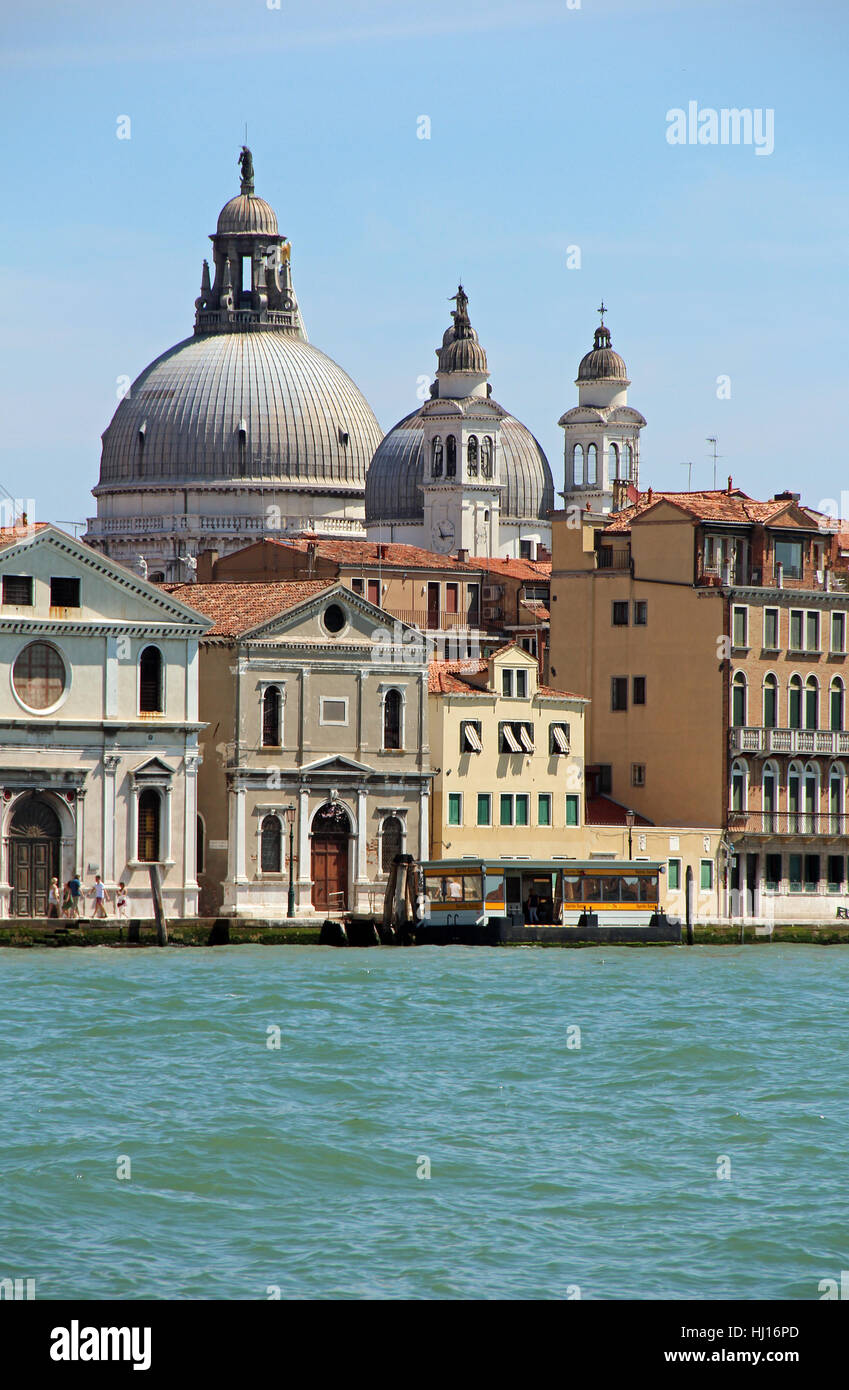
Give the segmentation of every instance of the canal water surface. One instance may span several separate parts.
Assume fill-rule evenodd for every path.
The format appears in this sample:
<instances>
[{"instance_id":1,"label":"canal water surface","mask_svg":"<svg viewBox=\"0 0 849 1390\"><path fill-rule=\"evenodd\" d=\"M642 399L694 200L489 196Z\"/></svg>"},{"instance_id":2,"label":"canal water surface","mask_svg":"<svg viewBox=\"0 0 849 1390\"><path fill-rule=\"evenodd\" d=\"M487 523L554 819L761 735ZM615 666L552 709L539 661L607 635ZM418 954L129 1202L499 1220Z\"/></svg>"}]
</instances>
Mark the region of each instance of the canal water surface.
<instances>
[{"instance_id":1,"label":"canal water surface","mask_svg":"<svg viewBox=\"0 0 849 1390\"><path fill-rule=\"evenodd\" d=\"M740 948L335 950L313 947L140 950L5 950L0 953L0 1138L2 1142L0 1277L35 1278L37 1297L130 1298L532 1298L819 1298L819 1282L849 1268L849 949L765 945Z\"/></svg>"}]
</instances>

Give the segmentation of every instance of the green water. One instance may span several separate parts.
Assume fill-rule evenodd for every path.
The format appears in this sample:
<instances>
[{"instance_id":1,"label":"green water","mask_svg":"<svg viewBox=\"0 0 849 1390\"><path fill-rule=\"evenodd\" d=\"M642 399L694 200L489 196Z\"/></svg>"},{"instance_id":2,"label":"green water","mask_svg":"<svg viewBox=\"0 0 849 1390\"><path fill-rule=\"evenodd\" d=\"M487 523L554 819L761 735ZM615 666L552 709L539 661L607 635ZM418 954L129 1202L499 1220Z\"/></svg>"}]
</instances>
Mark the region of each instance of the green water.
<instances>
[{"instance_id":1,"label":"green water","mask_svg":"<svg viewBox=\"0 0 849 1390\"><path fill-rule=\"evenodd\" d=\"M767 946L746 948L541 950L438 949L347 951L308 947L148 951L3 951L0 955L0 1105L3 1165L0 1277L34 1278L39 1298L265 1298L277 1288L283 1297L572 1297L818 1299L818 1282L849 1268L847 1036L849 949Z\"/></svg>"}]
</instances>

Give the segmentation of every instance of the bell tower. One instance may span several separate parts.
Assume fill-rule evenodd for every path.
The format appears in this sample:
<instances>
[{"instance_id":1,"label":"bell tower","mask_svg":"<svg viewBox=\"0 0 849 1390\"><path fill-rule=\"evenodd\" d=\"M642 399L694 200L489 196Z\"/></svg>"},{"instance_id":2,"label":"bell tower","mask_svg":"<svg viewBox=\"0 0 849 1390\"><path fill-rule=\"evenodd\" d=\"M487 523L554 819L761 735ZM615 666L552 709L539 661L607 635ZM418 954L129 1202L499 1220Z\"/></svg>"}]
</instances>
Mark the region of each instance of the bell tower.
<instances>
[{"instance_id":1,"label":"bell tower","mask_svg":"<svg viewBox=\"0 0 849 1390\"><path fill-rule=\"evenodd\" d=\"M583 511L589 503L593 512L608 513L628 504L629 492L639 488L640 432L646 424L645 417L627 404L627 389L630 385L624 360L612 347L610 328L604 322L605 307L602 300L599 310L601 324L595 329L593 346L580 363L575 384L578 388L579 404L563 414L558 422L565 432L565 486L563 494L567 505L576 503Z\"/></svg>"},{"instance_id":2,"label":"bell tower","mask_svg":"<svg viewBox=\"0 0 849 1390\"><path fill-rule=\"evenodd\" d=\"M454 296L453 325L445 331L441 348L437 350L438 368L429 401L422 407L423 447L424 544L431 549L447 554L465 548L470 554L491 557L500 555L499 518L501 495L499 433L504 410L491 399L486 355L469 320L467 296L461 284Z\"/></svg>"}]
</instances>

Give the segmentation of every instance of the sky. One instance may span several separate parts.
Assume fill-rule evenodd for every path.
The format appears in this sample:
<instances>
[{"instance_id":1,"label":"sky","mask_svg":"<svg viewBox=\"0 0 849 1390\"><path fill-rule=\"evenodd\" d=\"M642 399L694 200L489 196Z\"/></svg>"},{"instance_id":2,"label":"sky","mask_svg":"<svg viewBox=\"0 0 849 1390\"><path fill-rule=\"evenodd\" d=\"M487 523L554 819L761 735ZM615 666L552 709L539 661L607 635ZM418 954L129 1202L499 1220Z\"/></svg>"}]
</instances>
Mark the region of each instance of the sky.
<instances>
[{"instance_id":1,"label":"sky","mask_svg":"<svg viewBox=\"0 0 849 1390\"><path fill-rule=\"evenodd\" d=\"M600 302L630 377L629 403L642 412L641 487L712 486L711 435L718 439L717 477L762 498L789 487L814 507L831 497L849 515L849 466L838 436L847 367L847 48L849 9L844 0L465 0L333 0L148 0L136 5L93 0L0 0L0 115L6 191L0 207L0 485L13 496L34 498L37 518L67 524L93 515L102 434L117 404L121 380L191 333L202 264L219 209L239 188L237 157L247 127L259 194L271 203L292 246L293 278L310 340L341 364L363 392L385 431L416 406L419 378L431 375L460 277L470 298L470 317L488 354L494 397L537 435L563 488L562 413L577 403L576 366L591 345ZM772 142L671 144L669 111L747 109L773 122Z\"/></svg>"}]
</instances>

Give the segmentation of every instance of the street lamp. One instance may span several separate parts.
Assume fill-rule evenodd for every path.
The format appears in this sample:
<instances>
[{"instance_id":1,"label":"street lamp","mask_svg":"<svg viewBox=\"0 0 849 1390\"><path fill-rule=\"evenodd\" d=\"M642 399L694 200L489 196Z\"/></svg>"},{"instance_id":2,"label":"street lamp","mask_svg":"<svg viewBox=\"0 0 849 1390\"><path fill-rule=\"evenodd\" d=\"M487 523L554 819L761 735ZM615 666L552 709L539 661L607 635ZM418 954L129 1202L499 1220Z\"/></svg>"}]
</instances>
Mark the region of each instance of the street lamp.
<instances>
[{"instance_id":1,"label":"street lamp","mask_svg":"<svg viewBox=\"0 0 849 1390\"><path fill-rule=\"evenodd\" d=\"M625 819L628 830L628 858L631 862L633 858L632 851L632 832L636 817L636 813L631 808L626 811Z\"/></svg>"},{"instance_id":2,"label":"street lamp","mask_svg":"<svg viewBox=\"0 0 849 1390\"><path fill-rule=\"evenodd\" d=\"M293 844L294 836L294 826L296 815L296 808L293 803L282 809L289 831L289 875L287 917L294 918L295 912L294 880L293 876L294 870Z\"/></svg>"}]
</instances>

